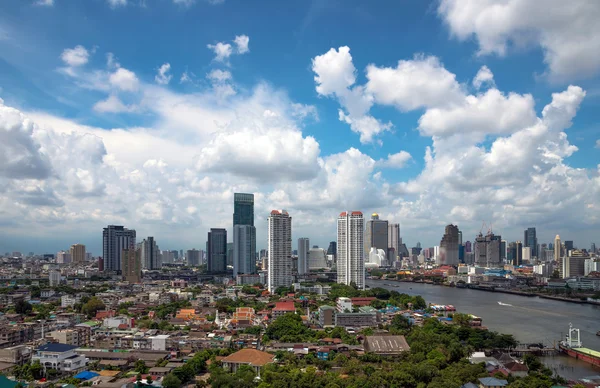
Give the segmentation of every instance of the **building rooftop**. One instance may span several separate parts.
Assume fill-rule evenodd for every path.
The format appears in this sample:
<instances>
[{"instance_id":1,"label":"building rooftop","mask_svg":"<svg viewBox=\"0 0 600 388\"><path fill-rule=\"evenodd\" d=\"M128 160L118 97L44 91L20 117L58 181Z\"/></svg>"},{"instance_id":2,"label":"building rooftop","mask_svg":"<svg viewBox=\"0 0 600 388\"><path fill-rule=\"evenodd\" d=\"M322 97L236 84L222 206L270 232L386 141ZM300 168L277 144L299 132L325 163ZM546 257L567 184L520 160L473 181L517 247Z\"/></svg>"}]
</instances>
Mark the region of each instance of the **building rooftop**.
<instances>
[{"instance_id":1,"label":"building rooftop","mask_svg":"<svg viewBox=\"0 0 600 388\"><path fill-rule=\"evenodd\" d=\"M246 349L242 349L237 352L230 355L226 357L222 360L224 362L249 364L253 366L263 366L274 361L274 355L254 349Z\"/></svg>"},{"instance_id":2,"label":"building rooftop","mask_svg":"<svg viewBox=\"0 0 600 388\"><path fill-rule=\"evenodd\" d=\"M275 308L274 306L273 311L284 311L295 312L295 308L294 303L293 301L287 301L283 302L277 302Z\"/></svg>"},{"instance_id":3,"label":"building rooftop","mask_svg":"<svg viewBox=\"0 0 600 388\"><path fill-rule=\"evenodd\" d=\"M56 343L48 343L44 345L42 345L36 349L37 351L48 352L62 353L79 348L76 346L66 344Z\"/></svg>"},{"instance_id":4,"label":"building rooftop","mask_svg":"<svg viewBox=\"0 0 600 388\"><path fill-rule=\"evenodd\" d=\"M398 354L402 352L410 350L410 348L404 336L398 335L388 335L384 336L367 336L364 343L365 351L377 353L382 354Z\"/></svg>"},{"instance_id":5,"label":"building rooftop","mask_svg":"<svg viewBox=\"0 0 600 388\"><path fill-rule=\"evenodd\" d=\"M503 379L499 379L494 377L485 377L483 378L479 378L480 383L485 387L501 387L506 386L508 385L508 381Z\"/></svg>"}]
</instances>

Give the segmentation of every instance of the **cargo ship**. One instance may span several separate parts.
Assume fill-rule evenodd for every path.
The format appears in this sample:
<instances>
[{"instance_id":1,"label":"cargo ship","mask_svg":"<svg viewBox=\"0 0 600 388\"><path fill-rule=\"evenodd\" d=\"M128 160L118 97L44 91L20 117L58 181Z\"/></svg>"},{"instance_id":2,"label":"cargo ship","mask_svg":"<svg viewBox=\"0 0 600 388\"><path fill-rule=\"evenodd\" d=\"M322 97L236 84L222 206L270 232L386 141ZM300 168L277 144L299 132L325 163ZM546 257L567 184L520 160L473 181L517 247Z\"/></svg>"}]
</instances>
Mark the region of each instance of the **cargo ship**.
<instances>
[{"instance_id":1,"label":"cargo ship","mask_svg":"<svg viewBox=\"0 0 600 388\"><path fill-rule=\"evenodd\" d=\"M580 335L580 330L572 327L570 323L568 333L565 340L559 343L559 347L560 351L570 356L595 366L600 366L600 352L595 350L589 349L582 346Z\"/></svg>"}]
</instances>

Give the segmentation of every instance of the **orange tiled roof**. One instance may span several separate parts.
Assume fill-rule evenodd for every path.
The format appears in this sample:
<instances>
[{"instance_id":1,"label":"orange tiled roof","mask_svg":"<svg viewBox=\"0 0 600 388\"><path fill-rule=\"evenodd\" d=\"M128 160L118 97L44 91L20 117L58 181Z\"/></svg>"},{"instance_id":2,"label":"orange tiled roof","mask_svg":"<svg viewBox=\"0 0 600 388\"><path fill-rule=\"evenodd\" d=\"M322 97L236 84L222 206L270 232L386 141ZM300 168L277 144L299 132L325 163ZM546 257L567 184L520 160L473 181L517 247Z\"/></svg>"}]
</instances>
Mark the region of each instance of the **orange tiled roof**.
<instances>
[{"instance_id":1,"label":"orange tiled roof","mask_svg":"<svg viewBox=\"0 0 600 388\"><path fill-rule=\"evenodd\" d=\"M254 349L245 348L247 349L241 349L241 350L226 357L222 360L223 362L234 363L249 364L253 366L263 366L274 361L274 355Z\"/></svg>"}]
</instances>

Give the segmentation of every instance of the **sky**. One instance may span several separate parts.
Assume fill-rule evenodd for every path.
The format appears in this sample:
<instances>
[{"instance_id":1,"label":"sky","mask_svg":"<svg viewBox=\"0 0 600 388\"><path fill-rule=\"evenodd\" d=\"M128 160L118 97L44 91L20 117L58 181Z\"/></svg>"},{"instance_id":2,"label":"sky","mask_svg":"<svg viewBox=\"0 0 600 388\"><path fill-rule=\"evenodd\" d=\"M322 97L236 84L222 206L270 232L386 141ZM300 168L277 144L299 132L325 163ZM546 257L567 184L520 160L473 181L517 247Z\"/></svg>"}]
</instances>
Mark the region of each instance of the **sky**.
<instances>
[{"instance_id":1,"label":"sky","mask_svg":"<svg viewBox=\"0 0 600 388\"><path fill-rule=\"evenodd\" d=\"M438 246L446 224L458 224L466 241L490 229L509 241L523 240L523 229L536 226L539 242L551 242L556 234L584 249L600 241L600 21L600 3L592 0L547 0L542 8L532 0L346 1L147 0L24 0L0 2L0 251L55 252L81 242L95 255L101 255L102 228L111 223L136 229L139 239L154 235L161 249L203 249L209 228L232 228L233 192L254 192L258 249L266 247L267 217L271 209L286 209L292 217L293 239L309 237L312 245L326 247L336 236L336 217L344 210L359 210L399 224L406 245Z\"/></svg>"}]
</instances>

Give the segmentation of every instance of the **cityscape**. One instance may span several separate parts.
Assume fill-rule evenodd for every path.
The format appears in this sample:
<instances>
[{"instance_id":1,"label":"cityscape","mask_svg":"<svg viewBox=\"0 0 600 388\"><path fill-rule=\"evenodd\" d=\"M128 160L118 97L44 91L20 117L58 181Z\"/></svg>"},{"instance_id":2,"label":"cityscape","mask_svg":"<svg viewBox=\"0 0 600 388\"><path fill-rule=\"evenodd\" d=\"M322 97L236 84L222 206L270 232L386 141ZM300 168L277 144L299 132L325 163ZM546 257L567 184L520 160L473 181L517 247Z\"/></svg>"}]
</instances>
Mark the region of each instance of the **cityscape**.
<instances>
[{"instance_id":1,"label":"cityscape","mask_svg":"<svg viewBox=\"0 0 600 388\"><path fill-rule=\"evenodd\" d=\"M21 0L0 2L0 388L600 388L600 248L600 22L600 0L467 0L373 1L361 0Z\"/></svg>"}]
</instances>

